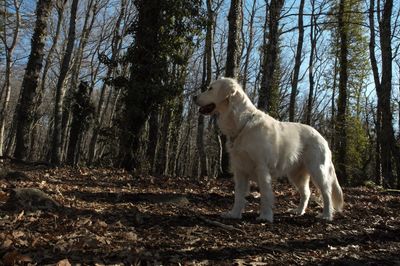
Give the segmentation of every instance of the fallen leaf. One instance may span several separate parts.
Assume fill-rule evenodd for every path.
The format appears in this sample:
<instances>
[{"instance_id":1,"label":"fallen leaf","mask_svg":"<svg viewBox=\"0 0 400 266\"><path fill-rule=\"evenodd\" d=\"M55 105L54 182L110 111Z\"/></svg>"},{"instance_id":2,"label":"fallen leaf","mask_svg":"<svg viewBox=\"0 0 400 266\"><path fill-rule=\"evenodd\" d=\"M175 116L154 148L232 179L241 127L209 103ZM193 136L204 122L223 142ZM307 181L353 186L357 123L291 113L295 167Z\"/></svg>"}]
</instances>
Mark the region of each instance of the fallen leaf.
<instances>
[{"instance_id":1,"label":"fallen leaf","mask_svg":"<svg viewBox=\"0 0 400 266\"><path fill-rule=\"evenodd\" d=\"M13 266L21 262L32 262L32 260L29 256L23 255L19 253L16 251L12 251L7 253L3 256L3 262L5 266Z\"/></svg>"},{"instance_id":2,"label":"fallen leaf","mask_svg":"<svg viewBox=\"0 0 400 266\"><path fill-rule=\"evenodd\" d=\"M60 261L55 265L58 266L71 266L70 261L69 263L68 259L64 259Z\"/></svg>"},{"instance_id":3,"label":"fallen leaf","mask_svg":"<svg viewBox=\"0 0 400 266\"><path fill-rule=\"evenodd\" d=\"M1 246L2 249L8 249L13 243L13 241L9 239L5 239L7 240L4 240L2 245Z\"/></svg>"}]
</instances>

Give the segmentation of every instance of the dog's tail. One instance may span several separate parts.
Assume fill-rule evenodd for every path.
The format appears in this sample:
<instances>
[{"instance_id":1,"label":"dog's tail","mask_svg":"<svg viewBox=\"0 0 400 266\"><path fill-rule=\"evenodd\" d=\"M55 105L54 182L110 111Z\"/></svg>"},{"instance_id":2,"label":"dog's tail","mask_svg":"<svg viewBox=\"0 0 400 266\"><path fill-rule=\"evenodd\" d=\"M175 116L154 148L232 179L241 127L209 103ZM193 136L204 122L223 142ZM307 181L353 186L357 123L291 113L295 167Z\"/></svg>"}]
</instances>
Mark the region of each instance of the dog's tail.
<instances>
[{"instance_id":1,"label":"dog's tail","mask_svg":"<svg viewBox=\"0 0 400 266\"><path fill-rule=\"evenodd\" d=\"M341 212L343 209L344 202L342 189L338 181L333 163L332 162L329 170L332 178L332 196L333 206L336 211Z\"/></svg>"}]
</instances>

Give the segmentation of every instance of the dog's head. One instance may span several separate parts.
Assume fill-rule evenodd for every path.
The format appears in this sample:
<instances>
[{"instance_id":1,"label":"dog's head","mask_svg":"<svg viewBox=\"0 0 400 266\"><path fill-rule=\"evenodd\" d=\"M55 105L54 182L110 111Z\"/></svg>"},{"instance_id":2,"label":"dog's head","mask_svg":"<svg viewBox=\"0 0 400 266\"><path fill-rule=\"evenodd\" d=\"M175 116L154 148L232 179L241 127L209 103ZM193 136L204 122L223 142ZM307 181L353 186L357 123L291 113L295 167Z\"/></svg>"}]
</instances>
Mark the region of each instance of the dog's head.
<instances>
[{"instance_id":1,"label":"dog's head","mask_svg":"<svg viewBox=\"0 0 400 266\"><path fill-rule=\"evenodd\" d=\"M225 106L229 103L229 99L237 93L240 88L238 84L234 79L228 78L222 78L212 82L209 86L207 90L198 95L194 96L193 99L196 104L200 106L199 112L204 115L210 115L214 114L219 111L221 111L221 107Z\"/></svg>"}]
</instances>

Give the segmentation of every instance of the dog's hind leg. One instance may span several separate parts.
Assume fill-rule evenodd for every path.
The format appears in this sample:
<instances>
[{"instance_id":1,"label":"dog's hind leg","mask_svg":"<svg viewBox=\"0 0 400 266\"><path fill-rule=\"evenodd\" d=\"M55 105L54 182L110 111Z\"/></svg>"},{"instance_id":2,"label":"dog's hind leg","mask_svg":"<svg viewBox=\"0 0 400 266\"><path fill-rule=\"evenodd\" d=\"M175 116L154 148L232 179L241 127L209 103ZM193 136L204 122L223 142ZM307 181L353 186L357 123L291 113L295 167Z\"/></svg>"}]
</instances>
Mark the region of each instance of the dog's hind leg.
<instances>
[{"instance_id":1,"label":"dog's hind leg","mask_svg":"<svg viewBox=\"0 0 400 266\"><path fill-rule=\"evenodd\" d=\"M309 174L308 174L304 172L297 172L299 173L291 174L289 177L290 182L295 186L298 191L300 195L300 202L297 208L290 211L298 215L302 215L304 214L309 202L310 194L309 182L310 178Z\"/></svg>"},{"instance_id":2,"label":"dog's hind leg","mask_svg":"<svg viewBox=\"0 0 400 266\"><path fill-rule=\"evenodd\" d=\"M242 215L242 213L247 203L246 199L245 198L249 192L249 182L248 177L238 172L234 174L235 188L234 200L234 204L231 210L228 212L221 215L222 218L235 219L241 219Z\"/></svg>"},{"instance_id":3,"label":"dog's hind leg","mask_svg":"<svg viewBox=\"0 0 400 266\"><path fill-rule=\"evenodd\" d=\"M320 213L317 217L332 221L333 217L333 209L332 196L331 198L332 192L332 184L331 179L325 165L322 164L314 168L310 169L310 172L313 183L317 186L322 196L323 200L323 211L321 215Z\"/></svg>"}]
</instances>

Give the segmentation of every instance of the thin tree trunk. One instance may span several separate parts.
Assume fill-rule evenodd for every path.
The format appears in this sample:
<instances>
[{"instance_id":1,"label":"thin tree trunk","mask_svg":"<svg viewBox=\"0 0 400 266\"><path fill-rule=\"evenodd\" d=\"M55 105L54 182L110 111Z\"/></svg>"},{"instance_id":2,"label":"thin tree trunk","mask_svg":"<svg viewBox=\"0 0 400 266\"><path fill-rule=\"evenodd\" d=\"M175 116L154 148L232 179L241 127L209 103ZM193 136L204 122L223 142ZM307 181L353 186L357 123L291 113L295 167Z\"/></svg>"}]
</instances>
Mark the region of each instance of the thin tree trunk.
<instances>
[{"instance_id":1,"label":"thin tree trunk","mask_svg":"<svg viewBox=\"0 0 400 266\"><path fill-rule=\"evenodd\" d=\"M40 72L41 72L44 53L45 41L47 34L47 27L48 19L52 5L52 1L48 0L40 0L37 4L36 14L37 18L34 31L31 42L31 50L22 84L20 96L16 111L16 145L14 153L14 157L18 159L25 160L28 154L28 147L30 143L30 133L35 116L34 111L35 103L34 103L37 92Z\"/></svg>"},{"instance_id":2,"label":"thin tree trunk","mask_svg":"<svg viewBox=\"0 0 400 266\"><path fill-rule=\"evenodd\" d=\"M159 118L158 116L159 112L159 108L154 108L154 109L151 113L148 121L149 127L148 139L147 143L146 156L149 163L150 171L151 174L154 174L155 165L155 161L158 141Z\"/></svg>"},{"instance_id":3,"label":"thin tree trunk","mask_svg":"<svg viewBox=\"0 0 400 266\"><path fill-rule=\"evenodd\" d=\"M378 68L375 52L375 20L374 16L375 2L374 0L370 0L369 13L369 23L370 33L369 50L371 66L373 74L375 86L377 93L381 90L381 86ZM376 131L375 163L375 180L378 185L383 185L382 167L381 160L381 114L380 101L378 98L376 117L376 121L375 125Z\"/></svg>"},{"instance_id":4,"label":"thin tree trunk","mask_svg":"<svg viewBox=\"0 0 400 266\"><path fill-rule=\"evenodd\" d=\"M345 0L341 0L339 6L338 22L340 43L339 60L339 94L338 98L337 123L337 131L336 138L338 143L337 146L337 167L338 177L342 184L348 184L348 179L346 166L347 160L347 124L346 120L347 100L347 93L348 71L348 33L347 28L348 26L344 20L345 6Z\"/></svg>"},{"instance_id":5,"label":"thin tree trunk","mask_svg":"<svg viewBox=\"0 0 400 266\"><path fill-rule=\"evenodd\" d=\"M13 1L15 16L15 28L12 34L12 40L10 45L8 45L7 40L7 27L6 29L7 21L7 16L8 12L6 2L4 3L3 18L4 27L2 30L1 42L2 40L5 50L6 64L5 68L4 85L1 91L0 96L0 101L4 93L4 101L0 110L0 156L3 156L5 128L6 121L6 117L8 110L11 92L11 84L10 86L11 75L12 61L13 53L17 44L19 36L20 20L21 20L20 13L20 5L17 0Z\"/></svg>"},{"instance_id":6,"label":"thin tree trunk","mask_svg":"<svg viewBox=\"0 0 400 266\"><path fill-rule=\"evenodd\" d=\"M211 81L212 71L212 53L213 39L214 17L214 13L212 9L212 0L207 0L207 24L205 44L205 48L203 62L203 75L201 89L202 92L206 90ZM197 135L196 144L199 154L198 158L200 163L200 177L207 176L207 155L205 151L204 138L204 124L205 119L203 115L199 115L197 123ZM195 174L197 177L197 169L195 169Z\"/></svg>"},{"instance_id":7,"label":"thin tree trunk","mask_svg":"<svg viewBox=\"0 0 400 266\"><path fill-rule=\"evenodd\" d=\"M305 0L301 0L300 2L298 19L298 23L299 33L296 51L295 62L292 79L291 82L291 90L289 108L289 121L292 122L294 121L295 112L296 108L296 100L298 85L300 68L302 61L302 50L304 37L303 14L304 10L304 6ZM311 22L313 20L312 16L311 18Z\"/></svg>"},{"instance_id":8,"label":"thin tree trunk","mask_svg":"<svg viewBox=\"0 0 400 266\"><path fill-rule=\"evenodd\" d=\"M231 4L228 17L229 27L226 64L225 71L225 77L237 78L238 72L238 68L240 57L239 53L240 49L240 35L242 22L242 7L243 5L242 0L231 0ZM221 137L221 163L221 170L220 177L229 177L231 176L229 168L229 156L226 150L226 138L223 134Z\"/></svg>"},{"instance_id":9,"label":"thin tree trunk","mask_svg":"<svg viewBox=\"0 0 400 266\"><path fill-rule=\"evenodd\" d=\"M169 131L172 113L172 109L170 105L170 103L167 103L163 109L162 119L162 123L160 131L160 135L159 148L155 172L160 175L165 175L166 166L168 158L168 153L167 155L168 147Z\"/></svg>"},{"instance_id":10,"label":"thin tree trunk","mask_svg":"<svg viewBox=\"0 0 400 266\"><path fill-rule=\"evenodd\" d=\"M311 49L310 54L308 71L309 75L309 91L307 103L306 116L306 124L311 125L312 113L313 102L314 94L314 64L316 48L317 39L316 32L317 29L315 12L315 2L316 1L312 0L312 10L310 20L310 35Z\"/></svg>"},{"instance_id":11,"label":"thin tree trunk","mask_svg":"<svg viewBox=\"0 0 400 266\"><path fill-rule=\"evenodd\" d=\"M104 121L105 113L107 109L108 105L103 109L104 100L107 87L108 87L105 82L102 87L100 92L100 96L97 108L95 114L95 124L89 146L88 159L88 164L92 164L93 161L96 155L96 146L99 133ZM125 14L126 8L126 0L121 1L120 12L115 25L113 38L112 39L112 49L111 62L114 63L117 58L119 53L121 49L122 39L120 31L121 22ZM110 65L107 70L106 79L111 77L114 70Z\"/></svg>"},{"instance_id":12,"label":"thin tree trunk","mask_svg":"<svg viewBox=\"0 0 400 266\"><path fill-rule=\"evenodd\" d=\"M78 49L76 49L73 64L71 70L71 78L70 85L67 87L63 103L62 122L62 128L61 137L62 149L61 154L64 154L68 145L68 136L70 127L69 125L71 122L71 98L74 93L78 88L79 76L79 72L81 67L83 56L84 50L88 42L88 38L93 26L96 17L98 6L98 0L90 0L88 2L85 17L78 47Z\"/></svg>"},{"instance_id":13,"label":"thin tree trunk","mask_svg":"<svg viewBox=\"0 0 400 266\"><path fill-rule=\"evenodd\" d=\"M393 0L385 0L382 16L379 27L380 31L380 41L382 64L382 70L380 91L378 91L378 101L382 102L380 104L382 115L381 150L382 170L383 176L390 187L395 187L395 179L392 170L392 156L393 156L397 171L397 175L400 175L400 158L399 149L396 143L394 135L392 111L391 106L392 80L392 60L393 60L391 43L392 41L391 23L393 4Z\"/></svg>"},{"instance_id":14,"label":"thin tree trunk","mask_svg":"<svg viewBox=\"0 0 400 266\"><path fill-rule=\"evenodd\" d=\"M66 161L70 166L75 166L79 163L81 146L81 140L84 132L87 128L88 123L88 119L92 112L92 107L90 101L90 97L91 89L86 82L82 82L79 86L78 91L74 92L72 101L72 117L71 128L69 138L67 154Z\"/></svg>"},{"instance_id":15,"label":"thin tree trunk","mask_svg":"<svg viewBox=\"0 0 400 266\"><path fill-rule=\"evenodd\" d=\"M54 113L54 127L52 140L51 147L51 162L56 165L61 164L62 142L61 136L62 132L62 124L63 100L65 92L65 84L64 84L68 71L74 47L75 38L76 34L76 24L77 8L79 0L73 0L71 8L70 22L69 27L67 44L66 48L65 53L62 60L60 72L56 88L56 95Z\"/></svg>"},{"instance_id":16,"label":"thin tree trunk","mask_svg":"<svg viewBox=\"0 0 400 266\"><path fill-rule=\"evenodd\" d=\"M252 8L251 11L249 24L248 26L249 30L248 43L246 49L246 54L244 62L243 77L242 87L245 92L246 88L248 79L248 71L250 60L250 55L252 54L254 39L254 21L256 10L256 6L257 0L253 0Z\"/></svg>"}]
</instances>

